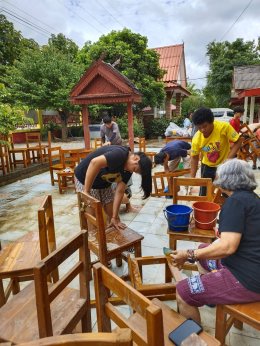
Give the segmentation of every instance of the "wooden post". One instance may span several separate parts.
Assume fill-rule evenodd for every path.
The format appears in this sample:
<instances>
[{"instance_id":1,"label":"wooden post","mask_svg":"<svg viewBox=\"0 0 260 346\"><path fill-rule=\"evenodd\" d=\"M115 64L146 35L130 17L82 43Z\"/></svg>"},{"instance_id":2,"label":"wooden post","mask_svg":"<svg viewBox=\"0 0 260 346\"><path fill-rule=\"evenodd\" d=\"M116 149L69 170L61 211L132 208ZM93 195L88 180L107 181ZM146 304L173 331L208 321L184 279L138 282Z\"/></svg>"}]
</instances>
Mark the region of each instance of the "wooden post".
<instances>
[{"instance_id":1,"label":"wooden post","mask_svg":"<svg viewBox=\"0 0 260 346\"><path fill-rule=\"evenodd\" d=\"M89 114L88 109L86 105L83 105L82 108L82 119L83 125L84 137L85 147L86 149L90 149L90 139L89 122L89 118L88 120Z\"/></svg>"},{"instance_id":2,"label":"wooden post","mask_svg":"<svg viewBox=\"0 0 260 346\"><path fill-rule=\"evenodd\" d=\"M249 124L252 124L254 119L254 115L255 101L255 96L251 96L250 105L249 121Z\"/></svg>"},{"instance_id":3,"label":"wooden post","mask_svg":"<svg viewBox=\"0 0 260 346\"><path fill-rule=\"evenodd\" d=\"M127 104L128 118L128 129L129 145L131 149L132 152L134 152L134 137L133 120L133 115L132 106L132 102L128 102Z\"/></svg>"},{"instance_id":4,"label":"wooden post","mask_svg":"<svg viewBox=\"0 0 260 346\"><path fill-rule=\"evenodd\" d=\"M244 112L243 119L243 123L246 123L247 122L247 118L248 104L248 99L247 95L244 99Z\"/></svg>"}]
</instances>

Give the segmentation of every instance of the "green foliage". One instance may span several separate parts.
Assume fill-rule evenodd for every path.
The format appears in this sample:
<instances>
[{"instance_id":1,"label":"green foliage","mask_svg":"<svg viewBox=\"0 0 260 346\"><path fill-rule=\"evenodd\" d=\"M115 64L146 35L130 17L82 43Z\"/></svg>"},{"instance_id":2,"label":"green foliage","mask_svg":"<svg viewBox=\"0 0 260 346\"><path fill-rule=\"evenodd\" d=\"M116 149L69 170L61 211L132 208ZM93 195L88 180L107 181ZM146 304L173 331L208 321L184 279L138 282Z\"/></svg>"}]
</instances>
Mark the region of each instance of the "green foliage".
<instances>
[{"instance_id":1,"label":"green foliage","mask_svg":"<svg viewBox=\"0 0 260 346\"><path fill-rule=\"evenodd\" d=\"M7 135L12 131L18 126L22 126L25 125L30 124L34 121L33 120L25 117L25 112L26 108L21 106L11 106L10 104L2 102L2 99L7 96L7 92L3 84L0 84L0 134L3 135Z\"/></svg>"},{"instance_id":2,"label":"green foliage","mask_svg":"<svg viewBox=\"0 0 260 346\"><path fill-rule=\"evenodd\" d=\"M41 50L31 50L26 52L20 61L16 61L14 65L10 70L7 81L12 87L10 89L11 95L11 99L15 100L19 100L31 108L42 109L54 109L59 111L63 111L66 115L70 109L72 111L76 109L70 103L68 97L69 93L79 78L83 71L83 66L73 63L65 56L56 50L46 47Z\"/></svg>"},{"instance_id":3,"label":"green foliage","mask_svg":"<svg viewBox=\"0 0 260 346\"><path fill-rule=\"evenodd\" d=\"M52 133L56 130L60 130L61 128L61 126L52 121L47 122L49 123L44 124L44 125L41 131L42 135L44 136L48 134L48 130L49 131Z\"/></svg>"},{"instance_id":4,"label":"green foliage","mask_svg":"<svg viewBox=\"0 0 260 346\"><path fill-rule=\"evenodd\" d=\"M163 118L155 118L157 119L153 119L146 125L145 130L145 138L156 138L159 136L163 137L166 129L169 125L170 123L169 119Z\"/></svg>"},{"instance_id":5,"label":"green foliage","mask_svg":"<svg viewBox=\"0 0 260 346\"><path fill-rule=\"evenodd\" d=\"M69 127L69 135L73 137L83 137L84 135L83 127L81 126L73 126Z\"/></svg>"},{"instance_id":6,"label":"green foliage","mask_svg":"<svg viewBox=\"0 0 260 346\"><path fill-rule=\"evenodd\" d=\"M208 44L207 49L207 54L209 58L210 68L207 79L207 85L204 91L204 93L207 98L211 95L214 95L216 103L214 106L221 107L227 107L229 102L231 92L233 71L234 66L249 65L260 64L260 53L259 46L253 41L248 41L244 42L240 37L233 42L216 42L214 41Z\"/></svg>"},{"instance_id":7,"label":"green foliage","mask_svg":"<svg viewBox=\"0 0 260 346\"><path fill-rule=\"evenodd\" d=\"M138 108L141 109L148 105L152 106L161 105L165 96L163 84L156 81L163 76L163 72L159 66L159 56L155 51L147 48L147 38L139 34L133 33L128 29L124 29L121 31L113 31L107 35L101 36L98 42L91 44L89 43L79 52L78 57L80 60L85 62L87 67L94 61L100 58L103 53L105 53L104 61L112 64L120 58L120 63L115 67L131 81L132 81L143 95L142 104L138 105ZM121 114L125 113L125 108L124 108Z\"/></svg>"},{"instance_id":8,"label":"green foliage","mask_svg":"<svg viewBox=\"0 0 260 346\"><path fill-rule=\"evenodd\" d=\"M49 47L54 49L61 53L65 56L71 61L73 61L76 59L77 55L79 49L76 43L70 39L66 38L62 33L60 33L57 35L52 34L50 40L49 38L48 43Z\"/></svg>"},{"instance_id":9,"label":"green foliage","mask_svg":"<svg viewBox=\"0 0 260 346\"><path fill-rule=\"evenodd\" d=\"M117 118L117 120L116 121L119 127L120 132L121 136L123 139L127 139L128 137L128 121L127 116L123 116L125 117ZM144 135L144 129L143 125L141 121L135 117L134 117L133 121L134 135L136 137L143 137Z\"/></svg>"}]
</instances>

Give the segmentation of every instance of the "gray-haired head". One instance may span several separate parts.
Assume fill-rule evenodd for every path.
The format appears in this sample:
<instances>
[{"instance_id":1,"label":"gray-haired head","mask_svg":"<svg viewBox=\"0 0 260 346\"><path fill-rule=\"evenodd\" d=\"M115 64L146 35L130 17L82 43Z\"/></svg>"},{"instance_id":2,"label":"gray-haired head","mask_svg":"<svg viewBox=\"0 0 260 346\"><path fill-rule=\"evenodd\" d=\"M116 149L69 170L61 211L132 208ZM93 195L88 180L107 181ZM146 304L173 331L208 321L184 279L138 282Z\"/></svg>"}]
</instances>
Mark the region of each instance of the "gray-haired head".
<instances>
[{"instance_id":1,"label":"gray-haired head","mask_svg":"<svg viewBox=\"0 0 260 346\"><path fill-rule=\"evenodd\" d=\"M213 183L223 189L231 191L244 190L250 191L254 190L257 186L256 180L253 171L248 163L242 160L236 159L232 159L227 161L218 167L217 172L217 177Z\"/></svg>"}]
</instances>

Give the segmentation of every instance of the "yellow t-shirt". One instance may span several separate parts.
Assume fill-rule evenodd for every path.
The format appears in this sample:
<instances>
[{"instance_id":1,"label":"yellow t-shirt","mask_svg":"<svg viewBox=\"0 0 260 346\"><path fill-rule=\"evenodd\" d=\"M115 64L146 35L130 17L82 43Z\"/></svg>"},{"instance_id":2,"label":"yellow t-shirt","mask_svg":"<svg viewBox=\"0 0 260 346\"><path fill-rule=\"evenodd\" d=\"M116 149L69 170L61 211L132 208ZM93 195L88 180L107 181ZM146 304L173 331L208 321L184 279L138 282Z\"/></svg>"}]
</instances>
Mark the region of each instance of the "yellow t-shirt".
<instances>
[{"instance_id":1,"label":"yellow t-shirt","mask_svg":"<svg viewBox=\"0 0 260 346\"><path fill-rule=\"evenodd\" d=\"M211 134L208 138L205 138L203 134L199 131L197 131L192 140L191 156L199 155L200 151L202 154L202 163L208 166L212 167L216 167L223 162L224 162L227 157L230 150L230 141L235 142L239 139L239 135L229 123L222 122L218 121L214 121L214 128Z\"/></svg>"}]
</instances>

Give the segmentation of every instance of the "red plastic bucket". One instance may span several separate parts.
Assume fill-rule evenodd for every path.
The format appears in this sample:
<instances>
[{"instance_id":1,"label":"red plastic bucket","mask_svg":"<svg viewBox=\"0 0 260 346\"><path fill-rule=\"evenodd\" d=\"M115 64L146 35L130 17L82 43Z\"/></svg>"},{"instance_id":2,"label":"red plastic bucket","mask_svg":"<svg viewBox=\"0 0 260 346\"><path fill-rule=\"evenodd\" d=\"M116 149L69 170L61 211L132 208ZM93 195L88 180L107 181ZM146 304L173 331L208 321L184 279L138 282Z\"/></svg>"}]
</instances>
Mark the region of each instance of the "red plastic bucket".
<instances>
[{"instance_id":1,"label":"red plastic bucket","mask_svg":"<svg viewBox=\"0 0 260 346\"><path fill-rule=\"evenodd\" d=\"M195 202L193 205L194 215L195 225L197 228L204 229L208 230L213 229L216 224L217 216L220 209L220 207L218 204L211 202L204 201L202 202Z\"/></svg>"}]
</instances>

